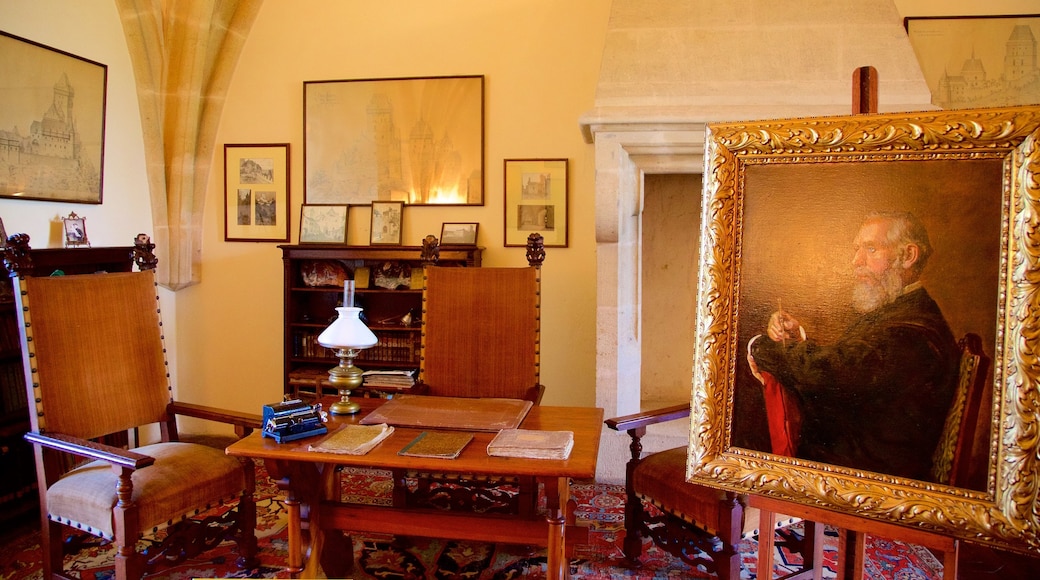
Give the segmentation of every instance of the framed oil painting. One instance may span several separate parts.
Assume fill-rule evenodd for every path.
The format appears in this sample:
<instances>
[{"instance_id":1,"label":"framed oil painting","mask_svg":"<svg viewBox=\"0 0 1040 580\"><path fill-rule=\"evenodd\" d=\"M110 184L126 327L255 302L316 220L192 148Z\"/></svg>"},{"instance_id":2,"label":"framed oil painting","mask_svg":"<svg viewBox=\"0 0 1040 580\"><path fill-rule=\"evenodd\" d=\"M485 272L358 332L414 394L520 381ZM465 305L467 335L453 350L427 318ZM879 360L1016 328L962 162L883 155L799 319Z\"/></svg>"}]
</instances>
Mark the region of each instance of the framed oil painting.
<instances>
[{"instance_id":1,"label":"framed oil painting","mask_svg":"<svg viewBox=\"0 0 1040 580\"><path fill-rule=\"evenodd\" d=\"M5 131L0 178L0 197L35 200L95 204L102 204L104 161L105 115L107 88L107 66L57 49L0 31L0 125Z\"/></svg>"},{"instance_id":2,"label":"framed oil painting","mask_svg":"<svg viewBox=\"0 0 1040 580\"><path fill-rule=\"evenodd\" d=\"M300 233L299 238L299 243L338 243L345 244L347 240L348 214L348 206L332 204L304 204L301 209Z\"/></svg>"},{"instance_id":3,"label":"framed oil painting","mask_svg":"<svg viewBox=\"0 0 1040 580\"><path fill-rule=\"evenodd\" d=\"M468 76L309 81L304 82L305 182L304 202L310 204L366 204L374 202L397 201L411 205L484 205L484 76Z\"/></svg>"},{"instance_id":4,"label":"framed oil painting","mask_svg":"<svg viewBox=\"0 0 1040 580\"><path fill-rule=\"evenodd\" d=\"M275 144L226 144L224 149L225 155L225 241L289 242L289 143Z\"/></svg>"},{"instance_id":5,"label":"framed oil painting","mask_svg":"<svg viewBox=\"0 0 1040 580\"><path fill-rule=\"evenodd\" d=\"M504 230L505 246L525 246L530 233L542 234L545 247L566 247L568 243L568 159L504 159L504 185L505 199Z\"/></svg>"},{"instance_id":6,"label":"framed oil painting","mask_svg":"<svg viewBox=\"0 0 1040 580\"><path fill-rule=\"evenodd\" d=\"M1040 100L1040 69L1036 57L1036 43L1040 38L1040 14L997 16L911 17L904 18L904 25L932 95L932 103L945 109L954 109L1037 104Z\"/></svg>"},{"instance_id":7,"label":"framed oil painting","mask_svg":"<svg viewBox=\"0 0 1040 580\"><path fill-rule=\"evenodd\" d=\"M1037 487L1040 418L1033 411L1040 396L1040 351L1035 338L1040 330L1040 242L1032 225L1040 207L1037 183L1040 178L1040 106L889 115L865 115L719 124L707 128L688 478L692 482L845 512L1023 552L1040 553ZM958 338L976 335L991 363L981 418L961 432L975 434L960 456L975 467L971 477L951 484L939 471L941 437L958 388Z\"/></svg>"}]
</instances>

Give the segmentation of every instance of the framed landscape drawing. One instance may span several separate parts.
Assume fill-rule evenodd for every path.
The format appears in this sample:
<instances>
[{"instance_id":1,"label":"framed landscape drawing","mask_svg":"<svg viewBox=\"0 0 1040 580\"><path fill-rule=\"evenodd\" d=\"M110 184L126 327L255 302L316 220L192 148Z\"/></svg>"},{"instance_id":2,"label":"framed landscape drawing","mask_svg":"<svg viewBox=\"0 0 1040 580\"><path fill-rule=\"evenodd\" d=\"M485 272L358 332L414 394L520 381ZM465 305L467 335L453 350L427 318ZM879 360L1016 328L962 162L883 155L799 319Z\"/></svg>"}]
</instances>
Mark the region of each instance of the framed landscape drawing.
<instances>
[{"instance_id":1,"label":"framed landscape drawing","mask_svg":"<svg viewBox=\"0 0 1040 580\"><path fill-rule=\"evenodd\" d=\"M1040 397L1040 240L1033 224L1040 207L1040 106L891 115L868 115L711 124L707 129L688 480L724 489L773 497L1026 552L1040 553L1040 517L1035 510L1040 472L1040 417L1033 412ZM991 391L970 458L978 467L979 477L952 485L936 478L931 468L957 378L956 339L968 334L980 335L985 353L994 363L987 379ZM793 431L789 447L779 447L771 425L770 388L794 402L784 409Z\"/></svg>"},{"instance_id":2,"label":"framed landscape drawing","mask_svg":"<svg viewBox=\"0 0 1040 580\"><path fill-rule=\"evenodd\" d=\"M225 155L225 241L289 242L289 143L276 144L226 144L224 149Z\"/></svg>"},{"instance_id":3,"label":"framed landscape drawing","mask_svg":"<svg viewBox=\"0 0 1040 580\"><path fill-rule=\"evenodd\" d=\"M347 239L348 213L348 206L332 204L304 204L301 209L300 234L299 243L346 243Z\"/></svg>"},{"instance_id":4,"label":"framed landscape drawing","mask_svg":"<svg viewBox=\"0 0 1040 580\"><path fill-rule=\"evenodd\" d=\"M0 172L0 197L35 200L101 204L103 195L105 113L107 90L107 66L27 39L0 32L0 126L6 132Z\"/></svg>"},{"instance_id":5,"label":"framed landscape drawing","mask_svg":"<svg viewBox=\"0 0 1040 580\"><path fill-rule=\"evenodd\" d=\"M566 247L568 243L568 159L504 159L505 203L504 227L505 246L525 246L530 233L541 233L546 247Z\"/></svg>"},{"instance_id":6,"label":"framed landscape drawing","mask_svg":"<svg viewBox=\"0 0 1040 580\"><path fill-rule=\"evenodd\" d=\"M933 104L948 109L1040 104L1040 64L1037 60L1036 44L1040 37L1040 14L1023 15L940 17L906 17L904 25L932 95Z\"/></svg>"},{"instance_id":7,"label":"framed landscape drawing","mask_svg":"<svg viewBox=\"0 0 1040 580\"><path fill-rule=\"evenodd\" d=\"M304 126L305 204L366 204L379 201L397 201L412 205L483 205L484 146L484 77L470 76L304 81Z\"/></svg>"}]
</instances>

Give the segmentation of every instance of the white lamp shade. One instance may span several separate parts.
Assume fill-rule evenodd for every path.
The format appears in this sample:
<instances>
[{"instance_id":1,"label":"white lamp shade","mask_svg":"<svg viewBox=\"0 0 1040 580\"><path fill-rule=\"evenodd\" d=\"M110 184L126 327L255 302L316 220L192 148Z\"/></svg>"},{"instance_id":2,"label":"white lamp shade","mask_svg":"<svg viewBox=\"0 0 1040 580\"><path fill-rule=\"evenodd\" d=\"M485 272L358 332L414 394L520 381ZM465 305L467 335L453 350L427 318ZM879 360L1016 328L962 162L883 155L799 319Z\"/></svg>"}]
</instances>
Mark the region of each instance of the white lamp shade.
<instances>
[{"instance_id":1,"label":"white lamp shade","mask_svg":"<svg viewBox=\"0 0 1040 580\"><path fill-rule=\"evenodd\" d=\"M338 318L318 336L318 342L322 347L339 349L343 348L362 349L374 346L378 343L378 339L366 325L361 321L359 316L362 309L358 307L337 307Z\"/></svg>"}]
</instances>

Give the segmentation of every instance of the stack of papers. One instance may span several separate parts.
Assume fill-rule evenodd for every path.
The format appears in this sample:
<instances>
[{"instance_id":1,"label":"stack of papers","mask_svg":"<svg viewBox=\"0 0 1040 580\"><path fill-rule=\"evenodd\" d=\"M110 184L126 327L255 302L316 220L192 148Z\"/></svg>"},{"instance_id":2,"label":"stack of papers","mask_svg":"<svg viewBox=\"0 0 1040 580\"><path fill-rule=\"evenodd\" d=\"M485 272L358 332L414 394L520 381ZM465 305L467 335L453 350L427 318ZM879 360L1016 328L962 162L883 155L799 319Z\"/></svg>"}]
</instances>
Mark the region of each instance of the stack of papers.
<instances>
[{"instance_id":1,"label":"stack of papers","mask_svg":"<svg viewBox=\"0 0 1040 580\"><path fill-rule=\"evenodd\" d=\"M494 456L539 459L567 459L573 447L574 439L572 431L557 431L514 429L502 429L488 445L488 455Z\"/></svg>"},{"instance_id":2,"label":"stack of papers","mask_svg":"<svg viewBox=\"0 0 1040 580\"><path fill-rule=\"evenodd\" d=\"M409 388L415 385L415 370L371 370L363 373L363 385L366 387L378 387Z\"/></svg>"},{"instance_id":3,"label":"stack of papers","mask_svg":"<svg viewBox=\"0 0 1040 580\"><path fill-rule=\"evenodd\" d=\"M394 432L394 427L385 424L364 425L349 424L316 445L310 445L308 450L312 451L353 455L364 455Z\"/></svg>"}]
</instances>

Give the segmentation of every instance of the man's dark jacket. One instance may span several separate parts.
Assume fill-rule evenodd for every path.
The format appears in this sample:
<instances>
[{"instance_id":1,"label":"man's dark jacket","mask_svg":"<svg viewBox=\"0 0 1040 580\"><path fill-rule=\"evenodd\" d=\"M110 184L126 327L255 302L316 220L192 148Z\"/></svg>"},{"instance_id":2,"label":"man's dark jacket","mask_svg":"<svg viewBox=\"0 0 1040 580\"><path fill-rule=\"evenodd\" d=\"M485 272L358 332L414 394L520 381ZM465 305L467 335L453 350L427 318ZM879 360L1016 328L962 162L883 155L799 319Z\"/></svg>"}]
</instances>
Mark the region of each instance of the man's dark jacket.
<instances>
[{"instance_id":1,"label":"man's dark jacket","mask_svg":"<svg viewBox=\"0 0 1040 580\"><path fill-rule=\"evenodd\" d=\"M959 351L954 338L937 304L922 287L897 298L891 303L867 313L853 323L833 345L820 345L810 340L775 342L763 336L754 342L751 352L760 370L771 372L785 387L794 390L800 398L803 424L796 457L921 480L930 480L931 462L956 386Z\"/></svg>"}]
</instances>

